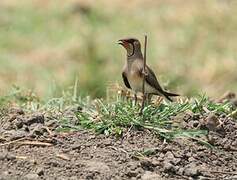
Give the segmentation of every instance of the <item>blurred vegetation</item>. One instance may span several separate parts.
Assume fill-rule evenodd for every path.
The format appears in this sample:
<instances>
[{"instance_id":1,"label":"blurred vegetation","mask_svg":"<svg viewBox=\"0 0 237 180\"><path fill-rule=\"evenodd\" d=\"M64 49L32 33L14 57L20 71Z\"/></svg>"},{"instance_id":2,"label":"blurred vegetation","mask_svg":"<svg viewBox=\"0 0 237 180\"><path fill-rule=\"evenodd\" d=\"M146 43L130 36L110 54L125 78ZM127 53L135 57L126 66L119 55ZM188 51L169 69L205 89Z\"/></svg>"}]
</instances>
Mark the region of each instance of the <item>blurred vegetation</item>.
<instances>
[{"instance_id":1,"label":"blurred vegetation","mask_svg":"<svg viewBox=\"0 0 237 180\"><path fill-rule=\"evenodd\" d=\"M0 93L4 94L14 85L29 88L41 96L48 97L61 93L64 88L74 84L77 78L79 94L95 97L103 97L109 84L117 82L122 84L121 71L125 58L125 51L116 44L117 39L127 36L133 36L143 40L143 35L148 33L148 62L159 76L158 77L164 87L172 91L189 96L204 92L210 96L216 97L228 90L236 91L237 87L237 77L236 73L237 65L237 38L236 34L237 24L237 3L233 0L191 0L187 1L181 0L154 1L148 0L127 1L123 0L108 1L104 0L96 1L70 0L66 1L54 0L26 0L22 1L12 0L0 0Z\"/></svg>"}]
</instances>

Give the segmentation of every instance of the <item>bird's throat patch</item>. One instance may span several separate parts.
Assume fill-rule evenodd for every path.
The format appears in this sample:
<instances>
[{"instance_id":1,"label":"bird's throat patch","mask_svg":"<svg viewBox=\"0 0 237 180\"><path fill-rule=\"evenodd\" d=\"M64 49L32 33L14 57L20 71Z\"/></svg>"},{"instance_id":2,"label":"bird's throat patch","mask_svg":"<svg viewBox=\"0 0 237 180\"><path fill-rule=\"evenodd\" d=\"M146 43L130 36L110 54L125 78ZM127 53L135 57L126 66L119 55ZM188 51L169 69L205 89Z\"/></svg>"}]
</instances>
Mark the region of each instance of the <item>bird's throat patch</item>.
<instances>
[{"instance_id":1,"label":"bird's throat patch","mask_svg":"<svg viewBox=\"0 0 237 180\"><path fill-rule=\"evenodd\" d=\"M123 45L127 50L129 47L129 43L124 41L123 44Z\"/></svg>"},{"instance_id":2,"label":"bird's throat patch","mask_svg":"<svg viewBox=\"0 0 237 180\"><path fill-rule=\"evenodd\" d=\"M128 54L128 57L130 57L134 55L135 51L135 49L134 44L132 44L130 43L129 45L128 43L128 47L130 44L132 45L132 53Z\"/></svg>"}]
</instances>

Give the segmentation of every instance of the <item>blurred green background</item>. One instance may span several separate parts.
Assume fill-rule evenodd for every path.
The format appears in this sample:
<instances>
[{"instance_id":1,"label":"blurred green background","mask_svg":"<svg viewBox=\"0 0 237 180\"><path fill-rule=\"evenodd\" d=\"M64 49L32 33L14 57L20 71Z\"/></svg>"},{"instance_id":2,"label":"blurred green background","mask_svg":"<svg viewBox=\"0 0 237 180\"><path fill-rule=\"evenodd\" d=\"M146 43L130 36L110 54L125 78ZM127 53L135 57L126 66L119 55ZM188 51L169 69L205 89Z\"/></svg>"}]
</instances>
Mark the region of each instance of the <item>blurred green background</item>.
<instances>
[{"instance_id":1,"label":"blurred green background","mask_svg":"<svg viewBox=\"0 0 237 180\"><path fill-rule=\"evenodd\" d=\"M14 85L34 90L39 96L48 97L55 95L73 84L78 79L78 89L81 94L96 97L104 97L109 84L119 82L122 86L121 72L125 59L125 50L116 44L117 40L124 37L133 36L143 41L145 32L148 36L148 63L152 66L163 86L171 91L177 92L186 96L191 96L201 92L213 97L218 97L228 90L236 91L237 87L237 7L237 2L233 0L154 0L115 0L111 1L107 0L90 1L82 0L0 0L0 94L5 94Z\"/></svg>"}]
</instances>

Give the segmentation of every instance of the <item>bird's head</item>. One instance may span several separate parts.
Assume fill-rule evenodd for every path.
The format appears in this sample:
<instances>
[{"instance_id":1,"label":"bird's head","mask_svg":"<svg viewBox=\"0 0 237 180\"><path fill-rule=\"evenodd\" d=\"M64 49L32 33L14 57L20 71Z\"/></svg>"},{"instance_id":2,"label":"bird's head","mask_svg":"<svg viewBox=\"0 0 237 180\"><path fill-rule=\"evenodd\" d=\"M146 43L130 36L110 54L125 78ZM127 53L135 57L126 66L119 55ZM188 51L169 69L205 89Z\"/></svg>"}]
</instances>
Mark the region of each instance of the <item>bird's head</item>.
<instances>
[{"instance_id":1,"label":"bird's head","mask_svg":"<svg viewBox=\"0 0 237 180\"><path fill-rule=\"evenodd\" d=\"M118 44L122 45L127 51L127 56L130 57L134 55L135 54L141 53L141 45L139 41L140 40L138 40L134 38L124 38L126 39L122 39L118 40Z\"/></svg>"}]
</instances>

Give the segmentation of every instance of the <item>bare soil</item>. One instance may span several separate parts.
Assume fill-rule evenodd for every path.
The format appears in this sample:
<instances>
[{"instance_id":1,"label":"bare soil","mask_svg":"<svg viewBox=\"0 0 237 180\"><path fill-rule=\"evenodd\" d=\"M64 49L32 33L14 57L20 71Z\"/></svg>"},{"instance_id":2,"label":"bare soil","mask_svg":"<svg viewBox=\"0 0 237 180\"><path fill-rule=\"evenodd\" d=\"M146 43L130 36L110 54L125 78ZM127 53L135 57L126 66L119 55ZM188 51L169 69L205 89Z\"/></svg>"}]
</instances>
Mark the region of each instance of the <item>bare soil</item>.
<instances>
[{"instance_id":1,"label":"bare soil","mask_svg":"<svg viewBox=\"0 0 237 180\"><path fill-rule=\"evenodd\" d=\"M164 141L151 131L131 128L120 137L103 135L84 130L68 133L59 133L54 130L58 125L57 119L50 118L43 114L39 113L29 114L18 108L11 108L2 113L0 124L0 179L89 179L140 179L144 180L163 179L237 179L237 124L235 119L210 113L206 115L201 116L186 114L182 117L183 120L181 124L183 129L196 128L205 128L209 130L209 135L203 139L212 144L214 148L209 147L194 140L183 138L179 138L169 142Z\"/></svg>"}]
</instances>

